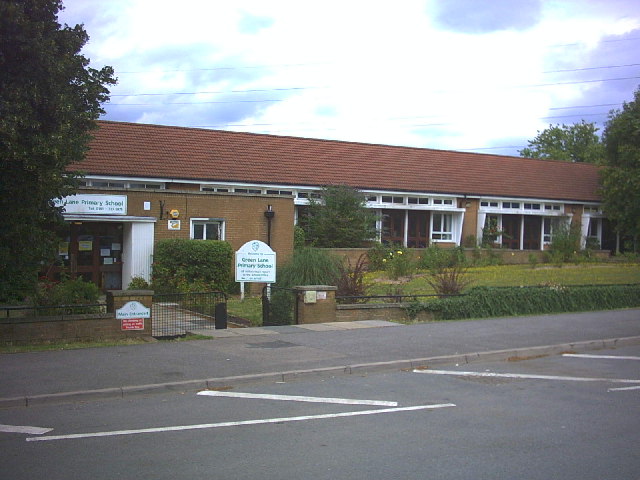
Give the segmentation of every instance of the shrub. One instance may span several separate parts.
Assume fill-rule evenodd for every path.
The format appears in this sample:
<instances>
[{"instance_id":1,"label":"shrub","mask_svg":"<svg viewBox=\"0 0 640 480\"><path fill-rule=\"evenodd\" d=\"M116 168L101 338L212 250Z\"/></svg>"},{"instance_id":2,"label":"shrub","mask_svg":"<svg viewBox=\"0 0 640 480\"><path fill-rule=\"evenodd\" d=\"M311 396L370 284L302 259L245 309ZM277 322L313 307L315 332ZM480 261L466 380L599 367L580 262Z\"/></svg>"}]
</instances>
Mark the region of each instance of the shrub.
<instances>
[{"instance_id":1,"label":"shrub","mask_svg":"<svg viewBox=\"0 0 640 480\"><path fill-rule=\"evenodd\" d=\"M226 291L230 282L233 254L232 248L227 242L212 240L194 240L172 239L158 242L155 250L153 270L153 288L160 293L218 291Z\"/></svg>"},{"instance_id":2,"label":"shrub","mask_svg":"<svg viewBox=\"0 0 640 480\"><path fill-rule=\"evenodd\" d=\"M31 299L31 303L36 306L84 305L97 303L100 295L100 290L93 282L86 282L80 277L73 279L65 279L60 282L53 282L46 280L39 282L35 295ZM73 313L92 313L99 312L99 307L89 307L81 309L72 309ZM56 315L61 313L61 309L46 309L37 311L39 315Z\"/></svg>"},{"instance_id":3,"label":"shrub","mask_svg":"<svg viewBox=\"0 0 640 480\"><path fill-rule=\"evenodd\" d=\"M341 273L340 259L327 251L312 247L305 247L295 251L290 261L278 269L276 286L289 288L294 286L307 285L336 285L338 279Z\"/></svg>"},{"instance_id":4,"label":"shrub","mask_svg":"<svg viewBox=\"0 0 640 480\"><path fill-rule=\"evenodd\" d=\"M526 315L580 311L589 311L636 307L640 306L640 284L634 285L588 286L573 286L547 285L536 287L477 287L470 290L468 294L462 296L442 298L419 304L412 304L409 313L414 316L421 311L431 312L437 320Z\"/></svg>"},{"instance_id":5,"label":"shrub","mask_svg":"<svg viewBox=\"0 0 640 480\"><path fill-rule=\"evenodd\" d=\"M467 287L472 281L467 275L466 269L462 264L457 264L451 267L435 269L430 270L426 279L427 283L431 286L438 295L457 295L461 293L463 289Z\"/></svg>"},{"instance_id":6,"label":"shrub","mask_svg":"<svg viewBox=\"0 0 640 480\"><path fill-rule=\"evenodd\" d=\"M396 280L400 277L411 275L415 272L416 265L412 258L410 253L404 247L396 247L390 251L382 261L388 274L389 278Z\"/></svg>"},{"instance_id":7,"label":"shrub","mask_svg":"<svg viewBox=\"0 0 640 480\"><path fill-rule=\"evenodd\" d=\"M306 244L306 234L304 230L301 226L297 225L294 228L294 247L295 249L304 247Z\"/></svg>"},{"instance_id":8,"label":"shrub","mask_svg":"<svg viewBox=\"0 0 640 480\"><path fill-rule=\"evenodd\" d=\"M431 270L436 269L449 268L466 263L466 259L463 248L458 247L454 248L441 248L435 245L432 245L423 251L419 265L422 268Z\"/></svg>"},{"instance_id":9,"label":"shrub","mask_svg":"<svg viewBox=\"0 0 640 480\"><path fill-rule=\"evenodd\" d=\"M366 295L367 285L365 281L365 274L367 267L367 254L361 254L353 266L351 262L347 257L346 262L341 263L341 274L337 284L336 296L362 296Z\"/></svg>"},{"instance_id":10,"label":"shrub","mask_svg":"<svg viewBox=\"0 0 640 480\"><path fill-rule=\"evenodd\" d=\"M383 261L387 258L388 254L391 252L391 248L378 242L368 250L367 254L369 269L374 271L385 270L385 265Z\"/></svg>"},{"instance_id":11,"label":"shrub","mask_svg":"<svg viewBox=\"0 0 640 480\"><path fill-rule=\"evenodd\" d=\"M580 248L580 241L581 233L579 228L575 223L570 226L563 223L555 223L549 250L549 256L552 263L561 263L574 261Z\"/></svg>"},{"instance_id":12,"label":"shrub","mask_svg":"<svg viewBox=\"0 0 640 480\"><path fill-rule=\"evenodd\" d=\"M134 276L131 280L128 287L127 286L127 290L146 290L150 288L150 286L148 282L143 278L138 276Z\"/></svg>"}]
</instances>

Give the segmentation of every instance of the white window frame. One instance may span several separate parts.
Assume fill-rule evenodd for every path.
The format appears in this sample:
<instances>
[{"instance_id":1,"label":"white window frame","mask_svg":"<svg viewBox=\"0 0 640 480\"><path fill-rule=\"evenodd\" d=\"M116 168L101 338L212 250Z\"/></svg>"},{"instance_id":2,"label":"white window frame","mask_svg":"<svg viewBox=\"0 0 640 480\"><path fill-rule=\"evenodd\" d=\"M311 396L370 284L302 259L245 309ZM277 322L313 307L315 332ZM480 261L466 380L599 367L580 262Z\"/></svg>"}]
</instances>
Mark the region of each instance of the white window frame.
<instances>
[{"instance_id":1,"label":"white window frame","mask_svg":"<svg viewBox=\"0 0 640 480\"><path fill-rule=\"evenodd\" d=\"M430 222L430 240L433 242L450 242L454 241L453 234L453 213L437 212L432 212ZM436 217L441 219L436 223Z\"/></svg>"},{"instance_id":2,"label":"white window frame","mask_svg":"<svg viewBox=\"0 0 640 480\"><path fill-rule=\"evenodd\" d=\"M496 226L495 224L496 229L500 232L502 231L502 214L492 213L487 213L485 218L485 222L482 229L482 233L484 234L484 229L488 227L488 223L490 222L492 218L496 220ZM496 236L494 243L497 244L502 244L502 235L501 233ZM480 240L483 240L482 236Z\"/></svg>"},{"instance_id":3,"label":"white window frame","mask_svg":"<svg viewBox=\"0 0 640 480\"><path fill-rule=\"evenodd\" d=\"M587 228L587 232L586 239L592 239L598 242L600 246L602 243L602 217L589 217L589 223Z\"/></svg>"},{"instance_id":4,"label":"white window frame","mask_svg":"<svg viewBox=\"0 0 640 480\"><path fill-rule=\"evenodd\" d=\"M218 230L219 238L216 240L225 240L225 236L226 224L225 220L221 218L190 218L190 238L200 240L210 240L207 238L195 238L195 226L198 225L214 224L218 225ZM203 234L207 235L206 234L207 229L205 227L203 230Z\"/></svg>"}]
</instances>

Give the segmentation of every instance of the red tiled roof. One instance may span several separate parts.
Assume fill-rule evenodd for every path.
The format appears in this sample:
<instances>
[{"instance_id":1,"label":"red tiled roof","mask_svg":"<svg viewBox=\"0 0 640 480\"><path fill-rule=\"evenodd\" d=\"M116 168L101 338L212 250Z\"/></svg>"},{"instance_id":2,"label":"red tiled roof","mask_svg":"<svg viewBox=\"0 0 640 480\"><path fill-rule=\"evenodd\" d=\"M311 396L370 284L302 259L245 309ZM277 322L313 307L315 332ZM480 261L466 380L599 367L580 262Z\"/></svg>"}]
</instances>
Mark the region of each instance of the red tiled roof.
<instances>
[{"instance_id":1,"label":"red tiled roof","mask_svg":"<svg viewBox=\"0 0 640 480\"><path fill-rule=\"evenodd\" d=\"M93 175L109 175L192 180L311 186L345 184L357 188L421 192L585 201L598 201L598 169L596 165L461 152L268 135L107 121L100 121L85 160L69 167Z\"/></svg>"}]
</instances>

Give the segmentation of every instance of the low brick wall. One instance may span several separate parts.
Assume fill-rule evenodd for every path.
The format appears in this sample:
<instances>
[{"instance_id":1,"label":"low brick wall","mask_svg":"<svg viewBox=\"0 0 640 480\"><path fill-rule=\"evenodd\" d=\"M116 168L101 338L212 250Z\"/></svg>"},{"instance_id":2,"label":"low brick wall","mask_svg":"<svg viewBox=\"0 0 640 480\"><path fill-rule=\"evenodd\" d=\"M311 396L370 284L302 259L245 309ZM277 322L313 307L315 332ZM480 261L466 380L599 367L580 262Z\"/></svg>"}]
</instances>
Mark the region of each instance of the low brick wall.
<instances>
[{"instance_id":1,"label":"low brick wall","mask_svg":"<svg viewBox=\"0 0 640 480\"><path fill-rule=\"evenodd\" d=\"M85 314L44 317L24 317L0 319L0 345L19 345L53 343L82 342L113 340L117 340L125 338L151 338L151 321L145 323L145 330L129 331L121 331L121 322L115 318L114 313L104 314Z\"/></svg>"},{"instance_id":2,"label":"low brick wall","mask_svg":"<svg viewBox=\"0 0 640 480\"><path fill-rule=\"evenodd\" d=\"M405 322L416 321L428 321L433 320L432 314L425 312L420 312L416 318L410 319L408 316L405 308L406 304L400 303L390 303L386 304L341 304L336 306L336 321L357 321L372 320L395 321Z\"/></svg>"}]
</instances>

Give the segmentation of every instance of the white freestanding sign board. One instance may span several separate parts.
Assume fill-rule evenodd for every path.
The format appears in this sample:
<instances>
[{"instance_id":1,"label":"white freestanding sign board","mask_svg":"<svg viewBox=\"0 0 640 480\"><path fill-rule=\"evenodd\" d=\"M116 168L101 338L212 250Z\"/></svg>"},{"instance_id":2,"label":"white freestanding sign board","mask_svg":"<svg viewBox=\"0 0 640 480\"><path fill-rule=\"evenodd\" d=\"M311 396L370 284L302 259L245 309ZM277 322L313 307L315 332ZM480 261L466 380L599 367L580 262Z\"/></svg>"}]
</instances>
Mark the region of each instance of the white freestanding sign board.
<instances>
[{"instance_id":1,"label":"white freestanding sign board","mask_svg":"<svg viewBox=\"0 0 640 480\"><path fill-rule=\"evenodd\" d=\"M236 282L241 282L241 289L242 297L244 297L244 282L265 283L274 283L276 280L276 253L264 242L257 240L253 240L246 243L236 252L235 259L235 276Z\"/></svg>"}]
</instances>

